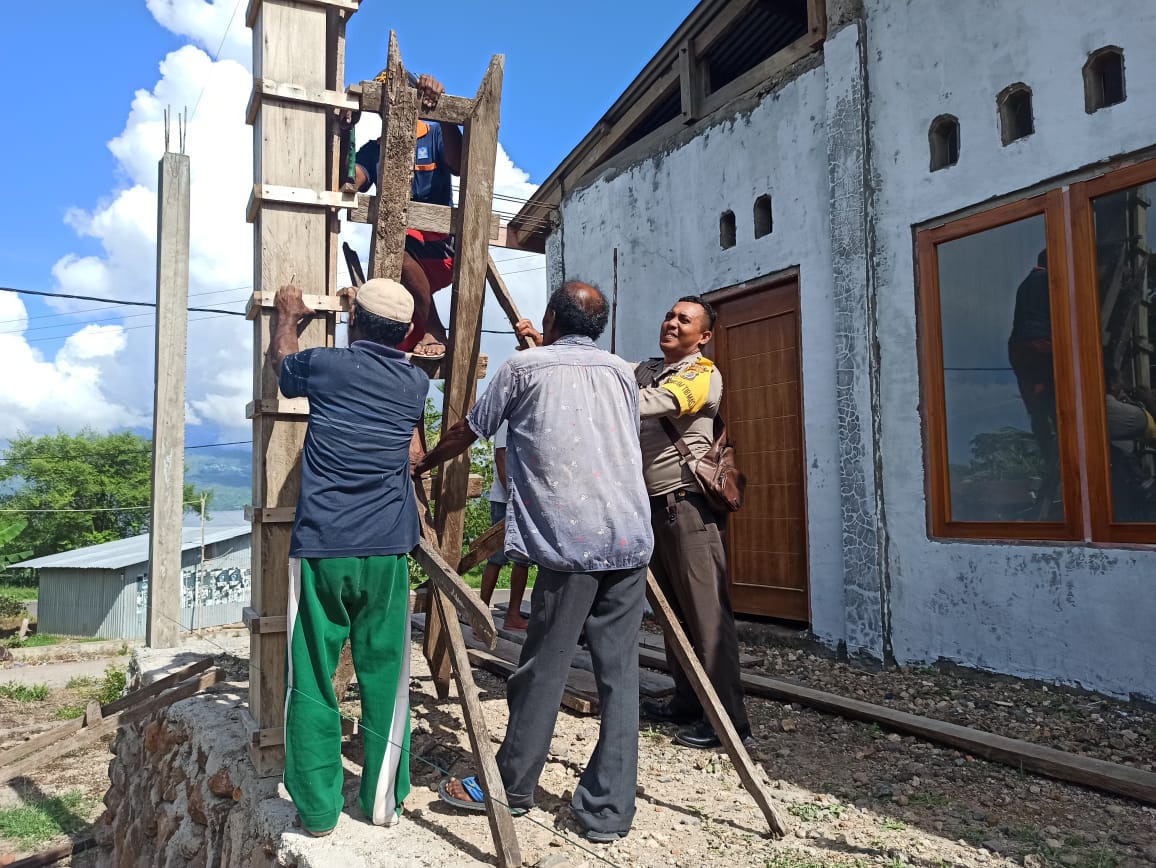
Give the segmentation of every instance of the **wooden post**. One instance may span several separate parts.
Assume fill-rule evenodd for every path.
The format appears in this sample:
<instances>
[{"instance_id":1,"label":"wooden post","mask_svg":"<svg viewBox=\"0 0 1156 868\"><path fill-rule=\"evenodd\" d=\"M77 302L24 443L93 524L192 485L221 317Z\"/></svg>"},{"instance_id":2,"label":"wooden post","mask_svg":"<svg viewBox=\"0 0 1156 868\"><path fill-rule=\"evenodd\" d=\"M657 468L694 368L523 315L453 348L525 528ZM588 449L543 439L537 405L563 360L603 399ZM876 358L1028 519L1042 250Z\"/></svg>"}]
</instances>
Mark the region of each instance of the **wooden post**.
<instances>
[{"instance_id":1,"label":"wooden post","mask_svg":"<svg viewBox=\"0 0 1156 868\"><path fill-rule=\"evenodd\" d=\"M336 291L329 278L335 269L335 224L324 205L261 200L254 221L254 290L271 293L290 281L308 293L333 295ZM263 0L250 6L255 77L322 91L338 74L335 58L338 36L326 6L279 0ZM300 483L299 459L306 427L303 414L278 410L278 383L265 355L272 337L272 311L263 308L254 320L253 505L264 509L295 507ZM331 177L332 108L263 98L254 118L254 183L326 191ZM284 764L283 723L286 638L284 632L251 633L249 724L254 733L251 754L258 775L278 775ZM287 606L290 524L255 521L252 542L252 601L259 617L284 616ZM333 327L326 316L312 318L299 334L302 349L331 344ZM270 730L279 737L264 737Z\"/></svg>"},{"instance_id":2,"label":"wooden post","mask_svg":"<svg viewBox=\"0 0 1156 868\"><path fill-rule=\"evenodd\" d=\"M158 206L157 282L152 488L148 601L147 644L153 648L173 648L179 643L182 570L182 527L184 468L187 320L189 265L190 183L190 159L185 154L165 153L159 163Z\"/></svg>"},{"instance_id":3,"label":"wooden post","mask_svg":"<svg viewBox=\"0 0 1156 868\"><path fill-rule=\"evenodd\" d=\"M777 838L786 836L788 828L782 816L774 806L769 795L758 779L758 772L696 655L688 637L675 616L652 573L647 569L647 598L666 636L671 639L671 647L694 689L708 719L734 765L745 788L755 800L768 822L772 835Z\"/></svg>"},{"instance_id":4,"label":"wooden post","mask_svg":"<svg viewBox=\"0 0 1156 868\"><path fill-rule=\"evenodd\" d=\"M463 717L482 781L488 820L501 868L515 868L522 864L519 844L508 805L505 801L505 789L496 761L476 686L472 678L471 665L462 632L453 608L436 592L431 595L430 613L436 608L442 619L463 711Z\"/></svg>"}]
</instances>

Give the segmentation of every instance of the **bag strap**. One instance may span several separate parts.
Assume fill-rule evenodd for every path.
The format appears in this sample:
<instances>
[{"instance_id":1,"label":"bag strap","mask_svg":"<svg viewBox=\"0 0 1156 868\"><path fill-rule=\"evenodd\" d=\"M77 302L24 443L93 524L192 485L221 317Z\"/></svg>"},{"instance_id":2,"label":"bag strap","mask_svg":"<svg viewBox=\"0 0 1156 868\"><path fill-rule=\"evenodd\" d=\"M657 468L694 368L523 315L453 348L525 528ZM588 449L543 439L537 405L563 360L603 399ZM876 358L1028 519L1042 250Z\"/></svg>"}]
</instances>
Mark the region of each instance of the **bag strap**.
<instances>
[{"instance_id":1,"label":"bag strap","mask_svg":"<svg viewBox=\"0 0 1156 868\"><path fill-rule=\"evenodd\" d=\"M679 434L668 416L660 417L660 422L666 433L679 453L683 462L690 466L695 459L689 449L684 440Z\"/></svg>"}]
</instances>

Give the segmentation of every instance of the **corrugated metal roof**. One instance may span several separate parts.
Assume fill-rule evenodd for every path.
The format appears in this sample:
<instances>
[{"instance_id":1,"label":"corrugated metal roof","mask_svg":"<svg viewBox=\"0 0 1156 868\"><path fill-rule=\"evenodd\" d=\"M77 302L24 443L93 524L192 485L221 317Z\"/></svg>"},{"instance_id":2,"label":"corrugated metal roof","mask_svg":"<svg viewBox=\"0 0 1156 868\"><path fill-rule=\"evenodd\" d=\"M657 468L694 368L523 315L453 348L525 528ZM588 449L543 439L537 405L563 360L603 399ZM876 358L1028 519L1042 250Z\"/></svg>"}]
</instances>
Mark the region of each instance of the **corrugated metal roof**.
<instances>
[{"instance_id":1,"label":"corrugated metal roof","mask_svg":"<svg viewBox=\"0 0 1156 868\"><path fill-rule=\"evenodd\" d=\"M149 533L120 540L86 547L21 562L11 566L26 568L44 568L48 567L71 568L116 569L149 561ZM251 533L251 525L230 524L222 527L206 526L204 540L206 545L231 539ZM201 546L201 531L199 526L182 528L182 552Z\"/></svg>"}]
</instances>

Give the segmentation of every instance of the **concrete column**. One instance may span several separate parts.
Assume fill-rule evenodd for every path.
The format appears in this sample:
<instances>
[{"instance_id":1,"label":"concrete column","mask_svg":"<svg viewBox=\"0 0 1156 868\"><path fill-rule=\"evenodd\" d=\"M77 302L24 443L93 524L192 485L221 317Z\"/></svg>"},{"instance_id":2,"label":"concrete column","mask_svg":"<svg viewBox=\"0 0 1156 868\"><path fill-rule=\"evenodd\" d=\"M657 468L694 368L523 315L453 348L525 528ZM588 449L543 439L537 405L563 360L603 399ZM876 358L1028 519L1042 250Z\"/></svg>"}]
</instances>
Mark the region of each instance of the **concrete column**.
<instances>
[{"instance_id":1,"label":"concrete column","mask_svg":"<svg viewBox=\"0 0 1156 868\"><path fill-rule=\"evenodd\" d=\"M147 641L150 648L173 648L179 643L182 570L181 554L184 470L186 371L190 217L190 164L188 156L166 152L159 164L157 266L157 287L152 496Z\"/></svg>"}]
</instances>

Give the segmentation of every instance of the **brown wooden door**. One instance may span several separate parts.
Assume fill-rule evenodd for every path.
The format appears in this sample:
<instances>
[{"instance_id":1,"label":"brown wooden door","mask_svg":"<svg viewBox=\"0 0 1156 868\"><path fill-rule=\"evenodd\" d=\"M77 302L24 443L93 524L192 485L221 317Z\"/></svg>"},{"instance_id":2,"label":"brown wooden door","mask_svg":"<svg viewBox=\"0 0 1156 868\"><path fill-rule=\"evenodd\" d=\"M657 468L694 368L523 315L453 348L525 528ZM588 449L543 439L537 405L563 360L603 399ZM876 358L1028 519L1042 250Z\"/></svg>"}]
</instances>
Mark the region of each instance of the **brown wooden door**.
<instances>
[{"instance_id":1,"label":"brown wooden door","mask_svg":"<svg viewBox=\"0 0 1156 868\"><path fill-rule=\"evenodd\" d=\"M801 364L797 278L788 283L759 287L740 294L721 293L712 354L722 370L724 386L722 413L737 447L739 464L748 478L744 507L729 518L730 589L736 612L800 621L810 621L805 488L806 471L802 423Z\"/></svg>"}]
</instances>

